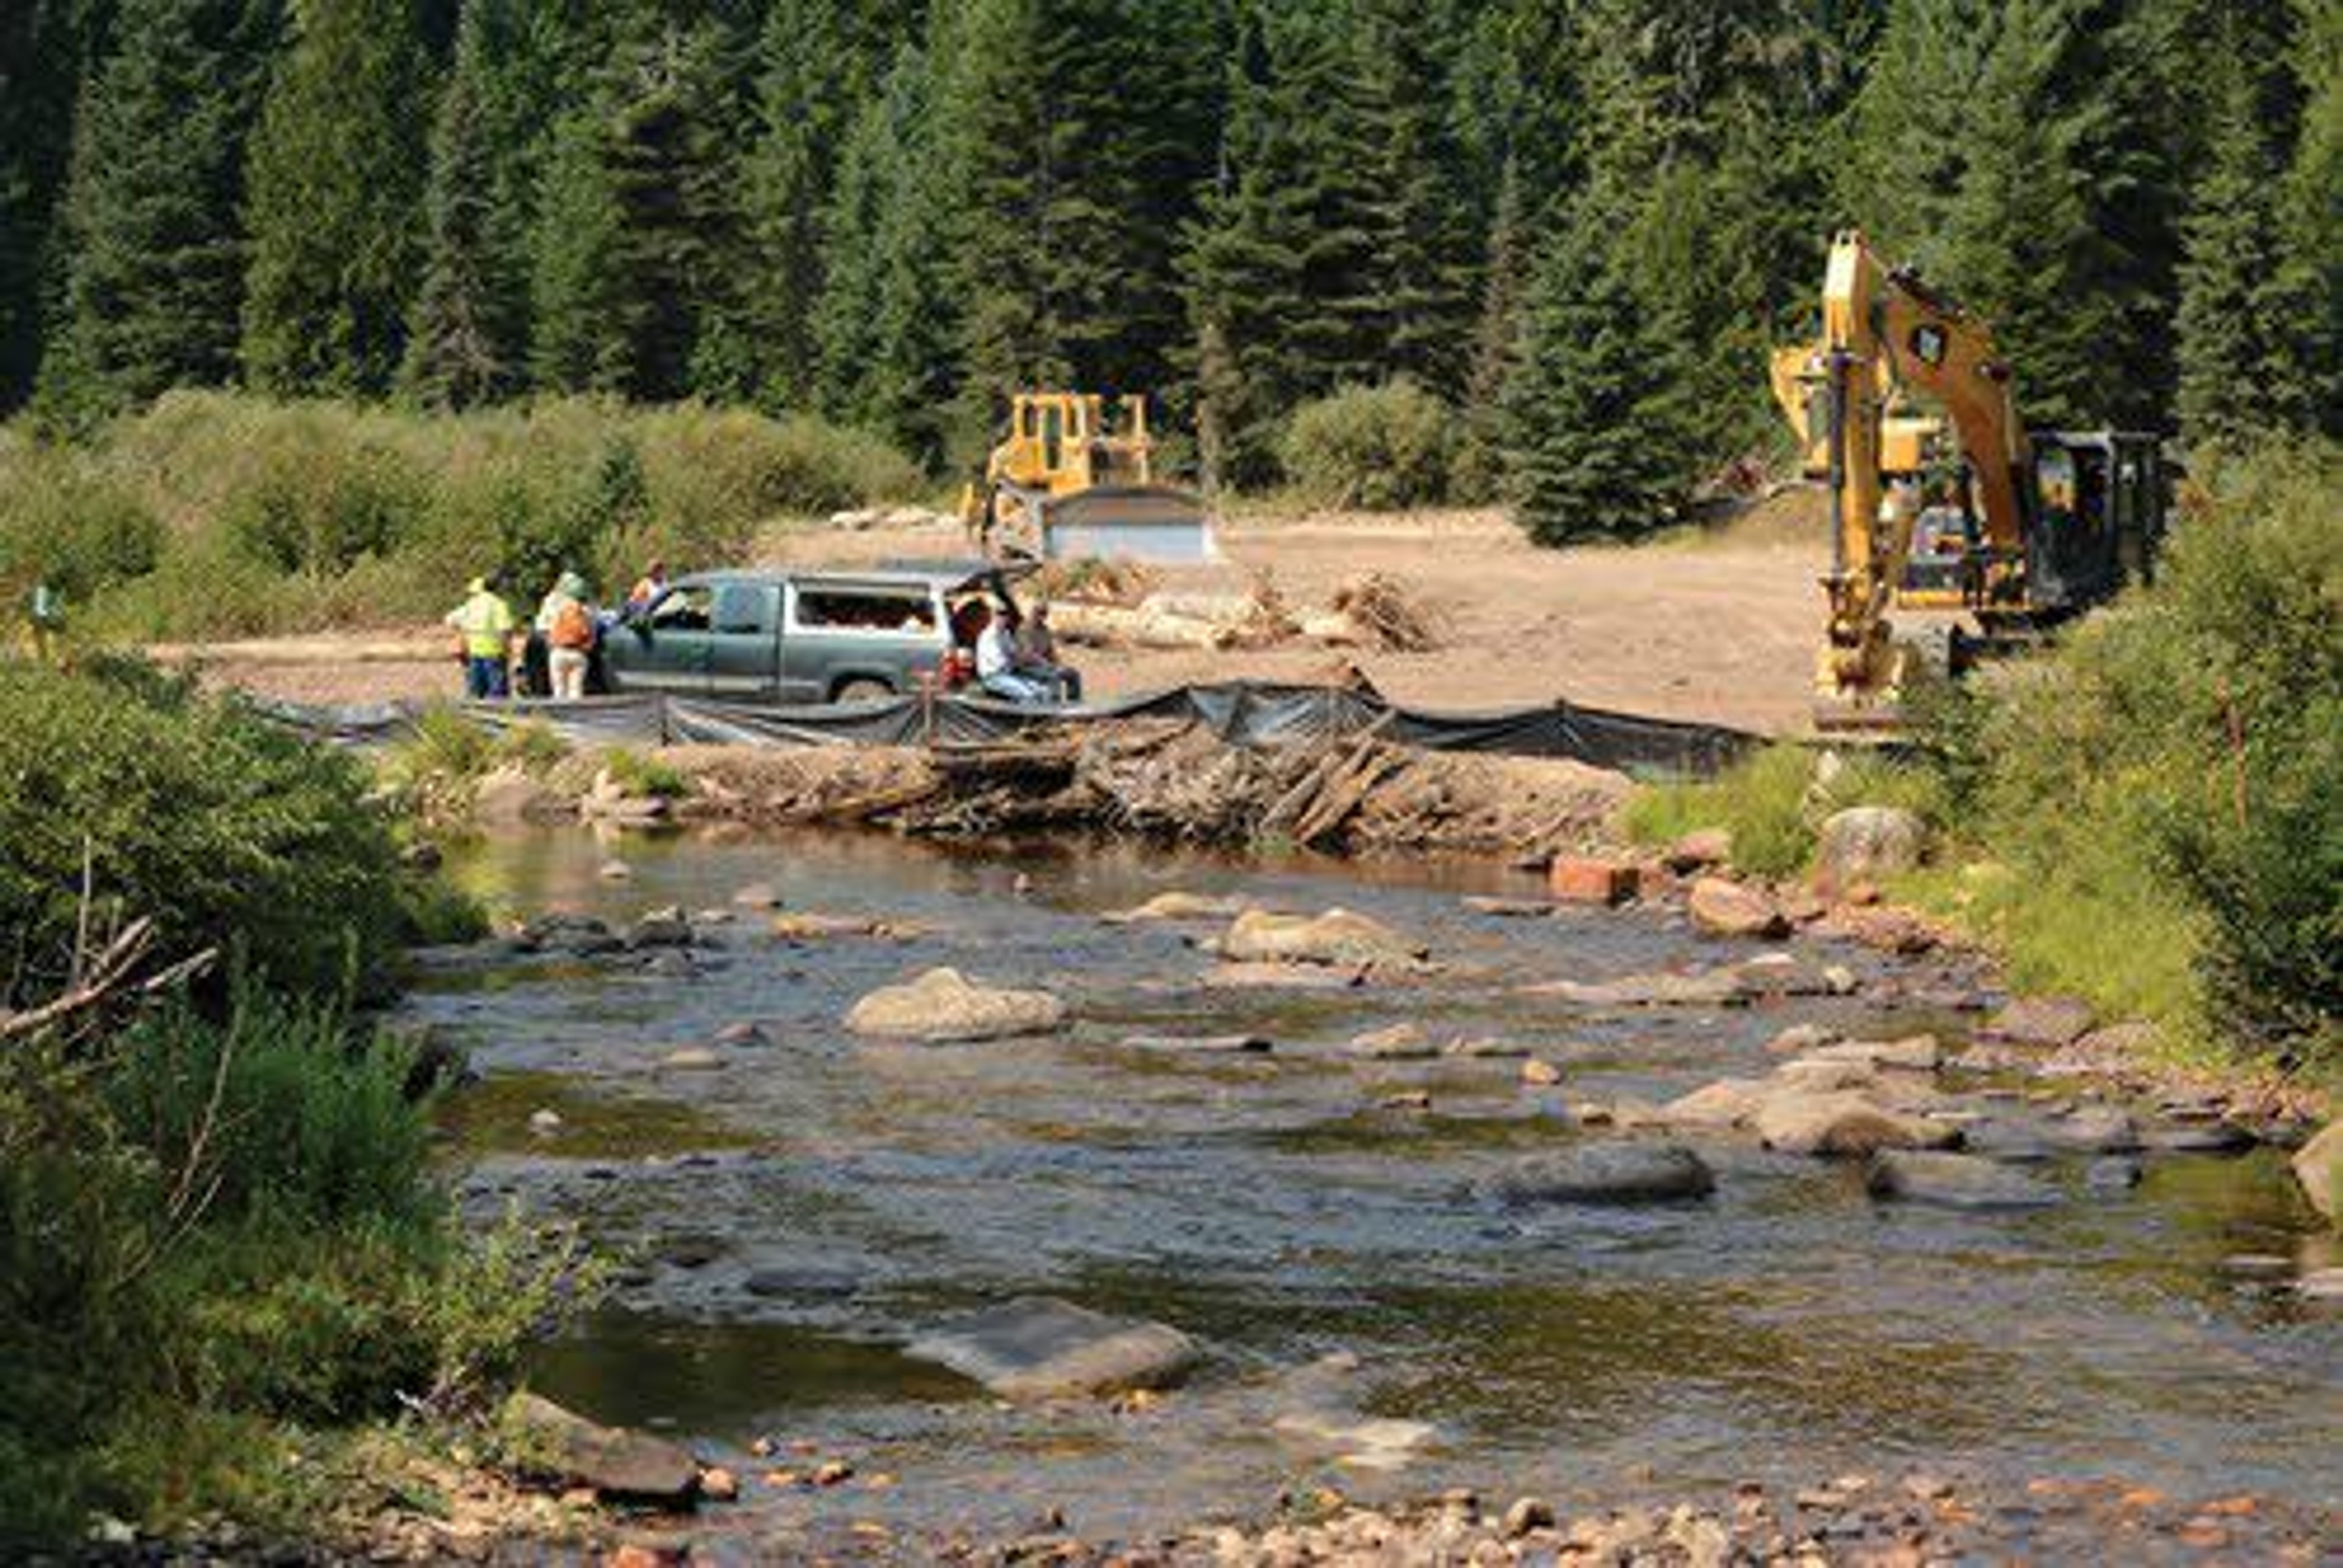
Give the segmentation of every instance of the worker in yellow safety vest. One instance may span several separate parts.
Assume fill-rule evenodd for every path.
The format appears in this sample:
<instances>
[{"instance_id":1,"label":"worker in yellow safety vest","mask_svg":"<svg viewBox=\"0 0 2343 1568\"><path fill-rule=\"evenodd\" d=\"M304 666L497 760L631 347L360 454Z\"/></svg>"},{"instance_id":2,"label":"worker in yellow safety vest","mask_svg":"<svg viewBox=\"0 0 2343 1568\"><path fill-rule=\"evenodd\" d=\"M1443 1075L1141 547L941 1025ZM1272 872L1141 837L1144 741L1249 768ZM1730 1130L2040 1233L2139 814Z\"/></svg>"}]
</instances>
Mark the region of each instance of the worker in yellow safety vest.
<instances>
[{"instance_id":1,"label":"worker in yellow safety vest","mask_svg":"<svg viewBox=\"0 0 2343 1568\"><path fill-rule=\"evenodd\" d=\"M505 698L508 694L507 674L515 624L511 610L503 598L490 590L485 578L474 578L468 582L467 600L445 618L445 623L458 634L459 656L464 663L467 698L475 700Z\"/></svg>"}]
</instances>

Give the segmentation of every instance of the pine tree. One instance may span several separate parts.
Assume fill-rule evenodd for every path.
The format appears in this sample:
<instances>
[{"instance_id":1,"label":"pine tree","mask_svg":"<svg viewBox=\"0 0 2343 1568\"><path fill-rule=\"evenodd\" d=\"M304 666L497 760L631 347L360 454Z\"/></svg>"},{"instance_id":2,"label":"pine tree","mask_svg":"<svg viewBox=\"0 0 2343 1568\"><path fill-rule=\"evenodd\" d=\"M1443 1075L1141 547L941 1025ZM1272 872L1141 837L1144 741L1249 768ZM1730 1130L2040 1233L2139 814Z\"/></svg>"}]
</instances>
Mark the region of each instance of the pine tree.
<instances>
[{"instance_id":1,"label":"pine tree","mask_svg":"<svg viewBox=\"0 0 2343 1568\"><path fill-rule=\"evenodd\" d=\"M1190 210L1202 137L1182 129L1208 108L1183 86L1192 69L1192 32L1148 0L970 0L943 42L952 65L939 99L938 145L966 199L950 237L964 307L964 420L981 428L1013 389L1043 383L1111 392L1141 390L1162 373L1180 327L1173 236Z\"/></svg>"},{"instance_id":2,"label":"pine tree","mask_svg":"<svg viewBox=\"0 0 2343 1568\"><path fill-rule=\"evenodd\" d=\"M923 49L908 45L899 54L879 94L858 116L844 142L836 187L822 216L832 256L815 317L819 390L825 413L883 433L930 467L971 438L953 418L955 357L961 325L949 276L950 262L935 236L945 231L958 195L936 146L933 75Z\"/></svg>"},{"instance_id":3,"label":"pine tree","mask_svg":"<svg viewBox=\"0 0 2343 1568\"><path fill-rule=\"evenodd\" d=\"M1686 496L1694 418L1682 363L1684 347L1679 322L1654 314L1632 274L1629 250L1615 239L1622 228L1616 196L1590 192L1552 238L1533 281L1521 367L1513 382L1512 421L1516 436L1507 462L1518 518L1534 540L1552 545L1595 537L1634 537L1670 519Z\"/></svg>"},{"instance_id":4,"label":"pine tree","mask_svg":"<svg viewBox=\"0 0 2343 1568\"><path fill-rule=\"evenodd\" d=\"M856 117L871 97L906 28L903 9L870 0L777 0L767 19L758 47L757 137L742 168L748 225L753 239L747 298L757 341L759 387L767 400L785 406L808 405L815 395L819 354L813 318L831 256L821 220L845 139Z\"/></svg>"},{"instance_id":5,"label":"pine tree","mask_svg":"<svg viewBox=\"0 0 2343 1568\"><path fill-rule=\"evenodd\" d=\"M498 201L497 158L488 95L491 68L488 5L477 0L462 17L455 58L435 124L425 207L427 226L423 279L410 322L403 379L410 393L428 405L459 408L491 400L517 386L521 367L526 318L520 279L514 274L518 244L508 229L515 215Z\"/></svg>"},{"instance_id":6,"label":"pine tree","mask_svg":"<svg viewBox=\"0 0 2343 1568\"><path fill-rule=\"evenodd\" d=\"M1360 58L1353 81L1362 138L1373 159L1366 210L1373 250L1373 291L1369 303L1383 346L1380 373L1410 377L1452 399L1463 392L1473 305L1473 237L1465 199L1471 173L1445 120L1446 82L1457 45L1445 6L1426 7L1417 0L1362 0L1352 36Z\"/></svg>"},{"instance_id":7,"label":"pine tree","mask_svg":"<svg viewBox=\"0 0 2343 1568\"><path fill-rule=\"evenodd\" d=\"M75 0L19 0L0 10L0 415L5 415L29 395L38 363L45 312L52 284L53 236L70 154L75 88L90 43L91 19Z\"/></svg>"},{"instance_id":8,"label":"pine tree","mask_svg":"<svg viewBox=\"0 0 2343 1568\"><path fill-rule=\"evenodd\" d=\"M1488 237L1479 314L1474 327L1463 402L1465 440L1456 464L1455 486L1467 499L1494 498L1503 488L1503 451L1508 438L1506 414L1513 380L1520 361L1525 305L1534 252L1521 216L1523 202L1517 160L1506 159Z\"/></svg>"},{"instance_id":9,"label":"pine tree","mask_svg":"<svg viewBox=\"0 0 2343 1568\"><path fill-rule=\"evenodd\" d=\"M251 384L271 392L377 396L388 389L401 360L419 246L415 215L422 184L427 66L409 0L305 0L297 36L270 85L247 171L252 246L241 351Z\"/></svg>"},{"instance_id":10,"label":"pine tree","mask_svg":"<svg viewBox=\"0 0 2343 1568\"><path fill-rule=\"evenodd\" d=\"M746 392L750 371L737 286L745 230L734 152L741 144L741 96L732 35L714 23L688 26L653 22L620 39L597 85L558 125L540 189L534 238L532 358L539 381L553 387L609 391L642 400L669 400L693 393L735 397Z\"/></svg>"},{"instance_id":11,"label":"pine tree","mask_svg":"<svg viewBox=\"0 0 2343 1568\"><path fill-rule=\"evenodd\" d=\"M2280 219L2284 239L2283 291L2289 310L2288 367L2307 407L2306 427L2343 438L2343 6L2331 0L2299 0L2298 31L2290 55L2296 88L2300 99L2299 131L2285 185Z\"/></svg>"},{"instance_id":12,"label":"pine tree","mask_svg":"<svg viewBox=\"0 0 2343 1568\"><path fill-rule=\"evenodd\" d=\"M2280 167L2265 129L2264 86L2249 61L2232 55L2226 73L2227 81L2187 226L2178 311L2178 413L2183 434L2191 443L2239 447L2268 433L2313 423L2316 412L2293 353L2301 321L2300 300L2292 297L2298 275L2288 269L2280 219L2284 195Z\"/></svg>"},{"instance_id":13,"label":"pine tree","mask_svg":"<svg viewBox=\"0 0 2343 1568\"><path fill-rule=\"evenodd\" d=\"M124 0L115 24L116 46L91 81L78 112L64 221L70 252L59 327L40 370L40 400L65 418L84 419L151 398L174 387L224 384L235 372L246 256L242 215L244 155L258 105L258 82L281 20L275 0Z\"/></svg>"},{"instance_id":14,"label":"pine tree","mask_svg":"<svg viewBox=\"0 0 2343 1568\"><path fill-rule=\"evenodd\" d=\"M1307 369L1289 334L1308 306L1307 253L1312 236L1312 194L1309 154L1292 114L1299 97L1262 19L1248 15L1232 54L1219 169L1191 236L1185 267L1197 345L1198 434L1205 484L1254 488L1275 479L1278 424L1306 387Z\"/></svg>"}]
</instances>

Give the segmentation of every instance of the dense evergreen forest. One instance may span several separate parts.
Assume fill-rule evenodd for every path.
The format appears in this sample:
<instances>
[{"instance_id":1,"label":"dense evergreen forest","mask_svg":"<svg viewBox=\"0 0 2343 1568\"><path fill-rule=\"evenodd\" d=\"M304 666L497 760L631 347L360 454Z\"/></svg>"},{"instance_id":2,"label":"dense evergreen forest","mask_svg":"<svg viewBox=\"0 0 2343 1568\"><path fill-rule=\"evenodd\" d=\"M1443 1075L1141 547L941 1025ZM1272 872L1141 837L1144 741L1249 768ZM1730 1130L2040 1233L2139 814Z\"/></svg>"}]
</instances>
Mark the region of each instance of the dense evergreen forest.
<instances>
[{"instance_id":1,"label":"dense evergreen forest","mask_svg":"<svg viewBox=\"0 0 2343 1568\"><path fill-rule=\"evenodd\" d=\"M1997 325L2035 421L2142 426L2217 442L2335 424L2343 237L2343 3L2333 0L15 0L0 10L0 403L71 430L189 384L456 408L552 391L749 404L872 428L937 470L979 452L1005 388L1037 382L1156 393L1208 481L1254 488L1279 481L1280 437L1297 407L1348 386L1407 378L1454 408L1470 485L1508 488L1534 528L1554 537L1651 518L1730 462L1777 441L1762 354L1806 328L1829 232L1859 224Z\"/></svg>"}]
</instances>

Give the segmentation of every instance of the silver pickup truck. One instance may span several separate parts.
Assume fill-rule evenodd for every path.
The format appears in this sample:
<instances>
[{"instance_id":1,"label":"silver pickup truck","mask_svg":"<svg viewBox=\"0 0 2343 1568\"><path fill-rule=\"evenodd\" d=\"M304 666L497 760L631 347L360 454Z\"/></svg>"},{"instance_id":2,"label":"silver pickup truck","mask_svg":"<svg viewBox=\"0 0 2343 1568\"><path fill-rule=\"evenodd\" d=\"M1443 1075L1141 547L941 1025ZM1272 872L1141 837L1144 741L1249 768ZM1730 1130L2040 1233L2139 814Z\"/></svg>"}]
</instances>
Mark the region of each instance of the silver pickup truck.
<instances>
[{"instance_id":1,"label":"silver pickup truck","mask_svg":"<svg viewBox=\"0 0 2343 1568\"><path fill-rule=\"evenodd\" d=\"M954 568L805 572L722 569L679 578L657 599L604 634L602 668L609 689L801 703L854 701L910 692L939 669L952 647L955 610L971 598L1007 591L996 572Z\"/></svg>"}]
</instances>

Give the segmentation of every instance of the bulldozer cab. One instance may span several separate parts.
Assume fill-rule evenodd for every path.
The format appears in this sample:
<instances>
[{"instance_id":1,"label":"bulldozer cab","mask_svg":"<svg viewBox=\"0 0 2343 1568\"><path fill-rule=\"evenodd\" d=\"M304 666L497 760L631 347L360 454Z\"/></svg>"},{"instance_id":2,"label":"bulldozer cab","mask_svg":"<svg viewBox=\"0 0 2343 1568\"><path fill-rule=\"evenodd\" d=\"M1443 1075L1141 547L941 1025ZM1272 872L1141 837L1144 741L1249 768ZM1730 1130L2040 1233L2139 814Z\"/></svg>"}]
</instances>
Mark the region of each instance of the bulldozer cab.
<instances>
[{"instance_id":1,"label":"bulldozer cab","mask_svg":"<svg viewBox=\"0 0 2343 1568\"><path fill-rule=\"evenodd\" d=\"M990 555L1048 559L1081 557L1170 562L1212 559L1218 551L1200 498L1183 489L1156 482L1146 400L1134 395L1110 401L1099 394L1035 391L1012 397L1006 437L989 457L981 489L972 484L962 498L962 517L972 538Z\"/></svg>"}]
</instances>

